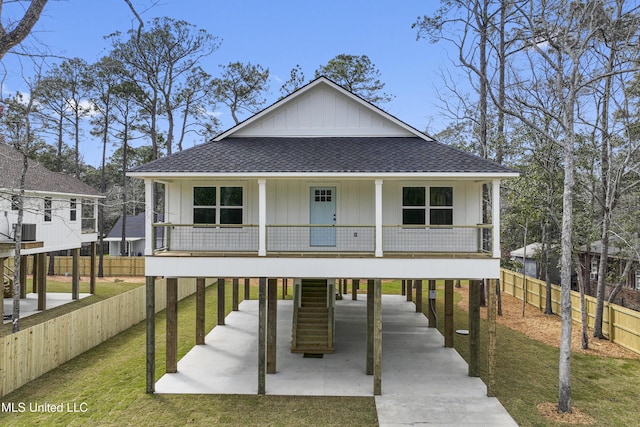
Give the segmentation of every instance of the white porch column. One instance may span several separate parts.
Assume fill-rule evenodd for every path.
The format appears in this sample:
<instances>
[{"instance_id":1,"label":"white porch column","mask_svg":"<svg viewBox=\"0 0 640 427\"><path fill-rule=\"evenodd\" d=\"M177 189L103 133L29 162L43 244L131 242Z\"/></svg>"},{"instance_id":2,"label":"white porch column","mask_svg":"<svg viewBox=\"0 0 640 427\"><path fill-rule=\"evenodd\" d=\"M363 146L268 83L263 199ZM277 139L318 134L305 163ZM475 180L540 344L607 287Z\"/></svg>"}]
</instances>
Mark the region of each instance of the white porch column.
<instances>
[{"instance_id":1,"label":"white porch column","mask_svg":"<svg viewBox=\"0 0 640 427\"><path fill-rule=\"evenodd\" d=\"M266 256L266 179L259 179L258 182L259 189L258 196L258 205L259 213L258 211L259 227L259 241L258 256Z\"/></svg>"},{"instance_id":2,"label":"white porch column","mask_svg":"<svg viewBox=\"0 0 640 427\"><path fill-rule=\"evenodd\" d=\"M382 214L382 191L383 179L376 179L375 182L375 237L376 235L375 244L375 257L383 257L383 251L382 247L383 243Z\"/></svg>"},{"instance_id":3,"label":"white porch column","mask_svg":"<svg viewBox=\"0 0 640 427\"><path fill-rule=\"evenodd\" d=\"M153 255L153 229L152 225L154 216L153 215L154 204L153 183L152 179L144 179L145 187L145 253L143 253L147 256Z\"/></svg>"},{"instance_id":4,"label":"white porch column","mask_svg":"<svg viewBox=\"0 0 640 427\"><path fill-rule=\"evenodd\" d=\"M493 255L494 258L500 258L501 255L500 250L500 179L494 179L492 183L493 184L492 193L492 224L493 226L492 235L493 243L492 241Z\"/></svg>"}]
</instances>

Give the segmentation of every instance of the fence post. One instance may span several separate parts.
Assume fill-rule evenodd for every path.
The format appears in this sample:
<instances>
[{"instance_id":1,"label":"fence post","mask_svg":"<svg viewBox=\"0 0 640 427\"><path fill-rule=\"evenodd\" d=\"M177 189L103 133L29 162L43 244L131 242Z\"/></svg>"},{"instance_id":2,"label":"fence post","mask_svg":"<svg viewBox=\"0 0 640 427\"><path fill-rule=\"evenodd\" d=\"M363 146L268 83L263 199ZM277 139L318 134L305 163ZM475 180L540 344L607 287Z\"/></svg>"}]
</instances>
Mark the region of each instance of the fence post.
<instances>
[{"instance_id":1,"label":"fence post","mask_svg":"<svg viewBox=\"0 0 640 427\"><path fill-rule=\"evenodd\" d=\"M608 305L609 323L609 341L614 342L615 338L615 328L614 321L615 311L613 307L613 304L609 303Z\"/></svg>"}]
</instances>

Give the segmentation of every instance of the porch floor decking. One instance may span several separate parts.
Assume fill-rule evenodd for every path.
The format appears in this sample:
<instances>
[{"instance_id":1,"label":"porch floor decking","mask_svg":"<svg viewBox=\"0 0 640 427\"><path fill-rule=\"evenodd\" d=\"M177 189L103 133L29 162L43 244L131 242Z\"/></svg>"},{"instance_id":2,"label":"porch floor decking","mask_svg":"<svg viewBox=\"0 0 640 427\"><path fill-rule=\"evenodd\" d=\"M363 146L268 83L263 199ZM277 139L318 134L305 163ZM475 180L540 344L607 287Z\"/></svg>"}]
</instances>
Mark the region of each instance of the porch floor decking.
<instances>
[{"instance_id":1,"label":"porch floor decking","mask_svg":"<svg viewBox=\"0 0 640 427\"><path fill-rule=\"evenodd\" d=\"M492 258L492 254L481 252L476 253L466 252L457 253L437 252L421 253L423 252L385 252L383 258L393 258L397 259L410 258L439 259L437 258L454 259L488 259ZM376 258L375 253L363 252L278 252L269 251L265 258L273 257L284 258L288 257L293 258ZM221 252L199 251L157 251L151 256L168 257L258 257L257 252Z\"/></svg>"},{"instance_id":2,"label":"porch floor decking","mask_svg":"<svg viewBox=\"0 0 640 427\"><path fill-rule=\"evenodd\" d=\"M454 349L444 347L444 339L437 329L428 327L427 319L423 314L415 312L415 304L407 302L404 296L383 295L383 329L382 396L375 397L379 423L384 426L415 424L516 426L515 422L496 398L487 398L485 385L480 379L467 376L467 364ZM290 352L292 301L278 301L277 373L266 376L266 393L274 395L373 396L373 376L365 375L366 357L366 296L358 294L358 301L352 301L349 296L336 302L335 352L320 358L307 358ZM225 320L225 326L217 326L206 336L205 345L194 347L178 362L178 373L163 375L156 384L156 393L231 394L257 394L258 301L251 300L240 303L240 311L230 313Z\"/></svg>"}]
</instances>

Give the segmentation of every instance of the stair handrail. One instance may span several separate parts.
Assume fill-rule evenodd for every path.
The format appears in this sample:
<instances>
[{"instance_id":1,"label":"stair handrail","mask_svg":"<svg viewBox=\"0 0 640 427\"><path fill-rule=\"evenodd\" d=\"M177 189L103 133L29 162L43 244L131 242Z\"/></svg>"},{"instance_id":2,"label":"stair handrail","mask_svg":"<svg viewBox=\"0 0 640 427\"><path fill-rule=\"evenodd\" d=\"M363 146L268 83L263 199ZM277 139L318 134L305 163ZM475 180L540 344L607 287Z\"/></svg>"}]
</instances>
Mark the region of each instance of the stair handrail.
<instances>
[{"instance_id":1,"label":"stair handrail","mask_svg":"<svg viewBox=\"0 0 640 427\"><path fill-rule=\"evenodd\" d=\"M14 270L7 265L5 263L3 271L4 278L3 279L3 286L4 284L4 279L6 278L10 284L13 283L14 279Z\"/></svg>"},{"instance_id":2,"label":"stair handrail","mask_svg":"<svg viewBox=\"0 0 640 427\"><path fill-rule=\"evenodd\" d=\"M334 321L335 292L335 281L329 281L327 285L327 318L328 322L327 327L327 344L329 348L333 348L333 337L335 332L334 329L335 326Z\"/></svg>"},{"instance_id":3,"label":"stair handrail","mask_svg":"<svg viewBox=\"0 0 640 427\"><path fill-rule=\"evenodd\" d=\"M292 331L292 348L297 348L297 339L298 317L298 312L301 305L301 282L298 280L294 282L294 295L293 308Z\"/></svg>"}]
</instances>

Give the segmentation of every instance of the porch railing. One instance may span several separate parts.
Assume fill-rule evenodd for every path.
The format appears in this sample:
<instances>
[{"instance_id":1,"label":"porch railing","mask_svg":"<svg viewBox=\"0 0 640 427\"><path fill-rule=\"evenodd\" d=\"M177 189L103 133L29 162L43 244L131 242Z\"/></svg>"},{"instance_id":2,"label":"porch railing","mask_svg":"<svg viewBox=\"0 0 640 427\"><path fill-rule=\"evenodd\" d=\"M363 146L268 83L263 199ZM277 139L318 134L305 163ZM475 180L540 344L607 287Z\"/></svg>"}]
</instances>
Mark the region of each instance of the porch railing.
<instances>
[{"instance_id":1,"label":"porch railing","mask_svg":"<svg viewBox=\"0 0 640 427\"><path fill-rule=\"evenodd\" d=\"M488 224L466 226L454 225L439 226L429 225L409 226L405 225L391 226L383 226L383 252L389 252L464 253L492 253L492 241L491 237L492 225Z\"/></svg>"},{"instance_id":2,"label":"porch railing","mask_svg":"<svg viewBox=\"0 0 640 427\"><path fill-rule=\"evenodd\" d=\"M375 254L376 230L374 225L266 225L266 251L274 253L352 253ZM383 226L382 237L382 252L397 253L492 253L492 225L448 226L415 226L397 225L395 226ZM259 248L259 227L254 224L226 225L204 225L159 223L154 225L154 251L197 252L238 252L257 253Z\"/></svg>"},{"instance_id":3,"label":"porch railing","mask_svg":"<svg viewBox=\"0 0 640 427\"><path fill-rule=\"evenodd\" d=\"M352 252L373 253L375 249L375 227L363 225L267 225L267 251L280 252Z\"/></svg>"},{"instance_id":4,"label":"porch railing","mask_svg":"<svg viewBox=\"0 0 640 427\"><path fill-rule=\"evenodd\" d=\"M258 252L258 225L235 225L181 224L159 223L154 225L154 233L156 237L154 241L154 250L163 250L181 252L254 252Z\"/></svg>"}]
</instances>

